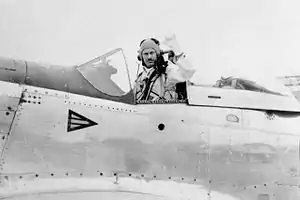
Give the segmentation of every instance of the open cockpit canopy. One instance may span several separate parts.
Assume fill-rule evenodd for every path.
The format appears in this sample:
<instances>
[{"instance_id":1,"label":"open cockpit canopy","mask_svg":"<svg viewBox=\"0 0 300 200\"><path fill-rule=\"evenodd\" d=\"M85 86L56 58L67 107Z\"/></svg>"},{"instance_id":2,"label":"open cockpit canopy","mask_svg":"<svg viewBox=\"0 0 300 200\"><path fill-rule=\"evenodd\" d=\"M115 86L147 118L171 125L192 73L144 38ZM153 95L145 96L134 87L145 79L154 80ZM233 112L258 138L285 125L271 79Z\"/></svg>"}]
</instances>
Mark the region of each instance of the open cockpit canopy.
<instances>
[{"instance_id":1,"label":"open cockpit canopy","mask_svg":"<svg viewBox=\"0 0 300 200\"><path fill-rule=\"evenodd\" d=\"M201 81L195 82L187 86L188 103L192 105L215 106L221 107L242 108L246 109L269 110L296 112L300 112L300 104L289 89L277 79L271 77L254 75L246 77L239 76L222 77L211 84L201 84Z\"/></svg>"},{"instance_id":2,"label":"open cockpit canopy","mask_svg":"<svg viewBox=\"0 0 300 200\"><path fill-rule=\"evenodd\" d=\"M285 86L275 79L269 79L265 78L264 81L257 80L257 81L253 79L251 80L245 78L231 77L225 78L221 77L221 79L216 82L215 87L225 88L228 87L234 89L246 90L256 92L260 92L275 95L285 96L289 96L291 97L293 96L291 92Z\"/></svg>"}]
</instances>

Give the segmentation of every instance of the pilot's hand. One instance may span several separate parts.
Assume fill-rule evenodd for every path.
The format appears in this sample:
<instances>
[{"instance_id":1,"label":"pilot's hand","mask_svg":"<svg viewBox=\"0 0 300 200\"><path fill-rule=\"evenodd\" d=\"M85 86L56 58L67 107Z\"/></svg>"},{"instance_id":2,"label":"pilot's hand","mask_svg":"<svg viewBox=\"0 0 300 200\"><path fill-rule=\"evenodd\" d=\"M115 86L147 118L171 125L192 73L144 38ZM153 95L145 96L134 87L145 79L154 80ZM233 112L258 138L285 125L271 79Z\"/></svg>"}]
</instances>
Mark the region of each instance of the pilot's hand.
<instances>
[{"instance_id":1,"label":"pilot's hand","mask_svg":"<svg viewBox=\"0 0 300 200\"><path fill-rule=\"evenodd\" d=\"M175 34L173 34L169 36L166 36L162 42L162 44L166 45L167 46L172 50L174 51L176 55L178 55L182 53L181 50L180 46L178 42Z\"/></svg>"}]
</instances>

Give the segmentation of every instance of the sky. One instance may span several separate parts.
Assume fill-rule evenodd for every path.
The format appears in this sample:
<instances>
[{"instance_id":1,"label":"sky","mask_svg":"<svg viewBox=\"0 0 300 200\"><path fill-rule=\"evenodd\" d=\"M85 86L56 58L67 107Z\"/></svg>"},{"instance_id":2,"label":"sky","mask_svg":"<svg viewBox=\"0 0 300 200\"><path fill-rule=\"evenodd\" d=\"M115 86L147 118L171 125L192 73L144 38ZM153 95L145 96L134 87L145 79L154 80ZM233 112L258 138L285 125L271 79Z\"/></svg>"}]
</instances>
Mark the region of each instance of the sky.
<instances>
[{"instance_id":1,"label":"sky","mask_svg":"<svg viewBox=\"0 0 300 200\"><path fill-rule=\"evenodd\" d=\"M253 0L249 1L233 0L160 0L129 0L125 1L117 0L12 0L0 0L0 56L61 65L78 65L94 58L114 48L120 47L124 49L128 62L131 79L135 78L137 65L136 59L139 42L143 39L149 37L160 37L175 33L182 48L187 54L197 71L193 79L202 84L213 83L221 76L227 76L231 75L271 77L300 74L300 14L299 10L300 0Z\"/></svg>"}]
</instances>

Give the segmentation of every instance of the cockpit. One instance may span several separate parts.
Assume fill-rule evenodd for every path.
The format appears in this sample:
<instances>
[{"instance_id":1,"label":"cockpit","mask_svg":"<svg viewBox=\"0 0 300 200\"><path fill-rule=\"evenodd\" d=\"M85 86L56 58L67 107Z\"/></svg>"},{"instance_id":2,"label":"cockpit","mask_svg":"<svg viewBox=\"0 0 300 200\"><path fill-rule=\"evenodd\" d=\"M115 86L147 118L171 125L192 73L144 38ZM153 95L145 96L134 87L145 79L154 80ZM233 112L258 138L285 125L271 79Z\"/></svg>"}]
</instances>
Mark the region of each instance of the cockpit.
<instances>
[{"instance_id":1,"label":"cockpit","mask_svg":"<svg viewBox=\"0 0 300 200\"><path fill-rule=\"evenodd\" d=\"M239 99L238 95L241 91L245 94L249 95L249 91L253 95L259 95L263 94L269 98L278 97L287 97L294 98L294 97L290 90L278 81L264 78L263 81L257 81L254 79L250 79L238 77L221 77L210 84L201 84L201 81L197 82L187 81L189 82L183 82L176 85L176 92L180 93L179 98L174 101L163 101L153 102L149 101L142 102L138 102L133 99L134 104L172 103L186 103L195 101L196 99L200 100L197 104L201 105L202 103L198 96L202 93L208 93L215 94L209 96L219 96L222 94L229 93L233 94ZM77 67L77 69L94 88L107 95L115 97L121 97L131 92L134 94L134 82L131 82L129 70L123 50L119 48L111 51ZM131 97L135 99L135 94Z\"/></svg>"}]
</instances>

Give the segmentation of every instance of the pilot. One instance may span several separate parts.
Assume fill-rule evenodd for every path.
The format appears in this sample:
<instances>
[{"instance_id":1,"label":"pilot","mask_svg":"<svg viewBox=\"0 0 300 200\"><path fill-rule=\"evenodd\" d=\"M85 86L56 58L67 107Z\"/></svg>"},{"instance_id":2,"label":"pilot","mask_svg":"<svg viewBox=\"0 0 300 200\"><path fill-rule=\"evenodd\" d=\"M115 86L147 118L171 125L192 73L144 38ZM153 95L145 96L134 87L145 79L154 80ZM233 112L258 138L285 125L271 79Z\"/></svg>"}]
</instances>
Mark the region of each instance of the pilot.
<instances>
[{"instance_id":1,"label":"pilot","mask_svg":"<svg viewBox=\"0 0 300 200\"><path fill-rule=\"evenodd\" d=\"M162 100L167 101L172 100L183 99L182 95L184 93L178 91L178 87L175 86L181 86L182 89L182 84L191 79L195 72L195 70L192 66L188 61L185 54L179 50L180 48L175 36L174 34L173 36L165 39L164 44L172 50L165 52L160 48L160 43L157 39L153 38L146 39L142 40L140 44L140 48L138 52L138 60L141 61L143 68L142 72L138 76L136 83L136 101L147 100L153 101ZM165 53L168 53L168 61L165 61L164 56Z\"/></svg>"}]
</instances>

